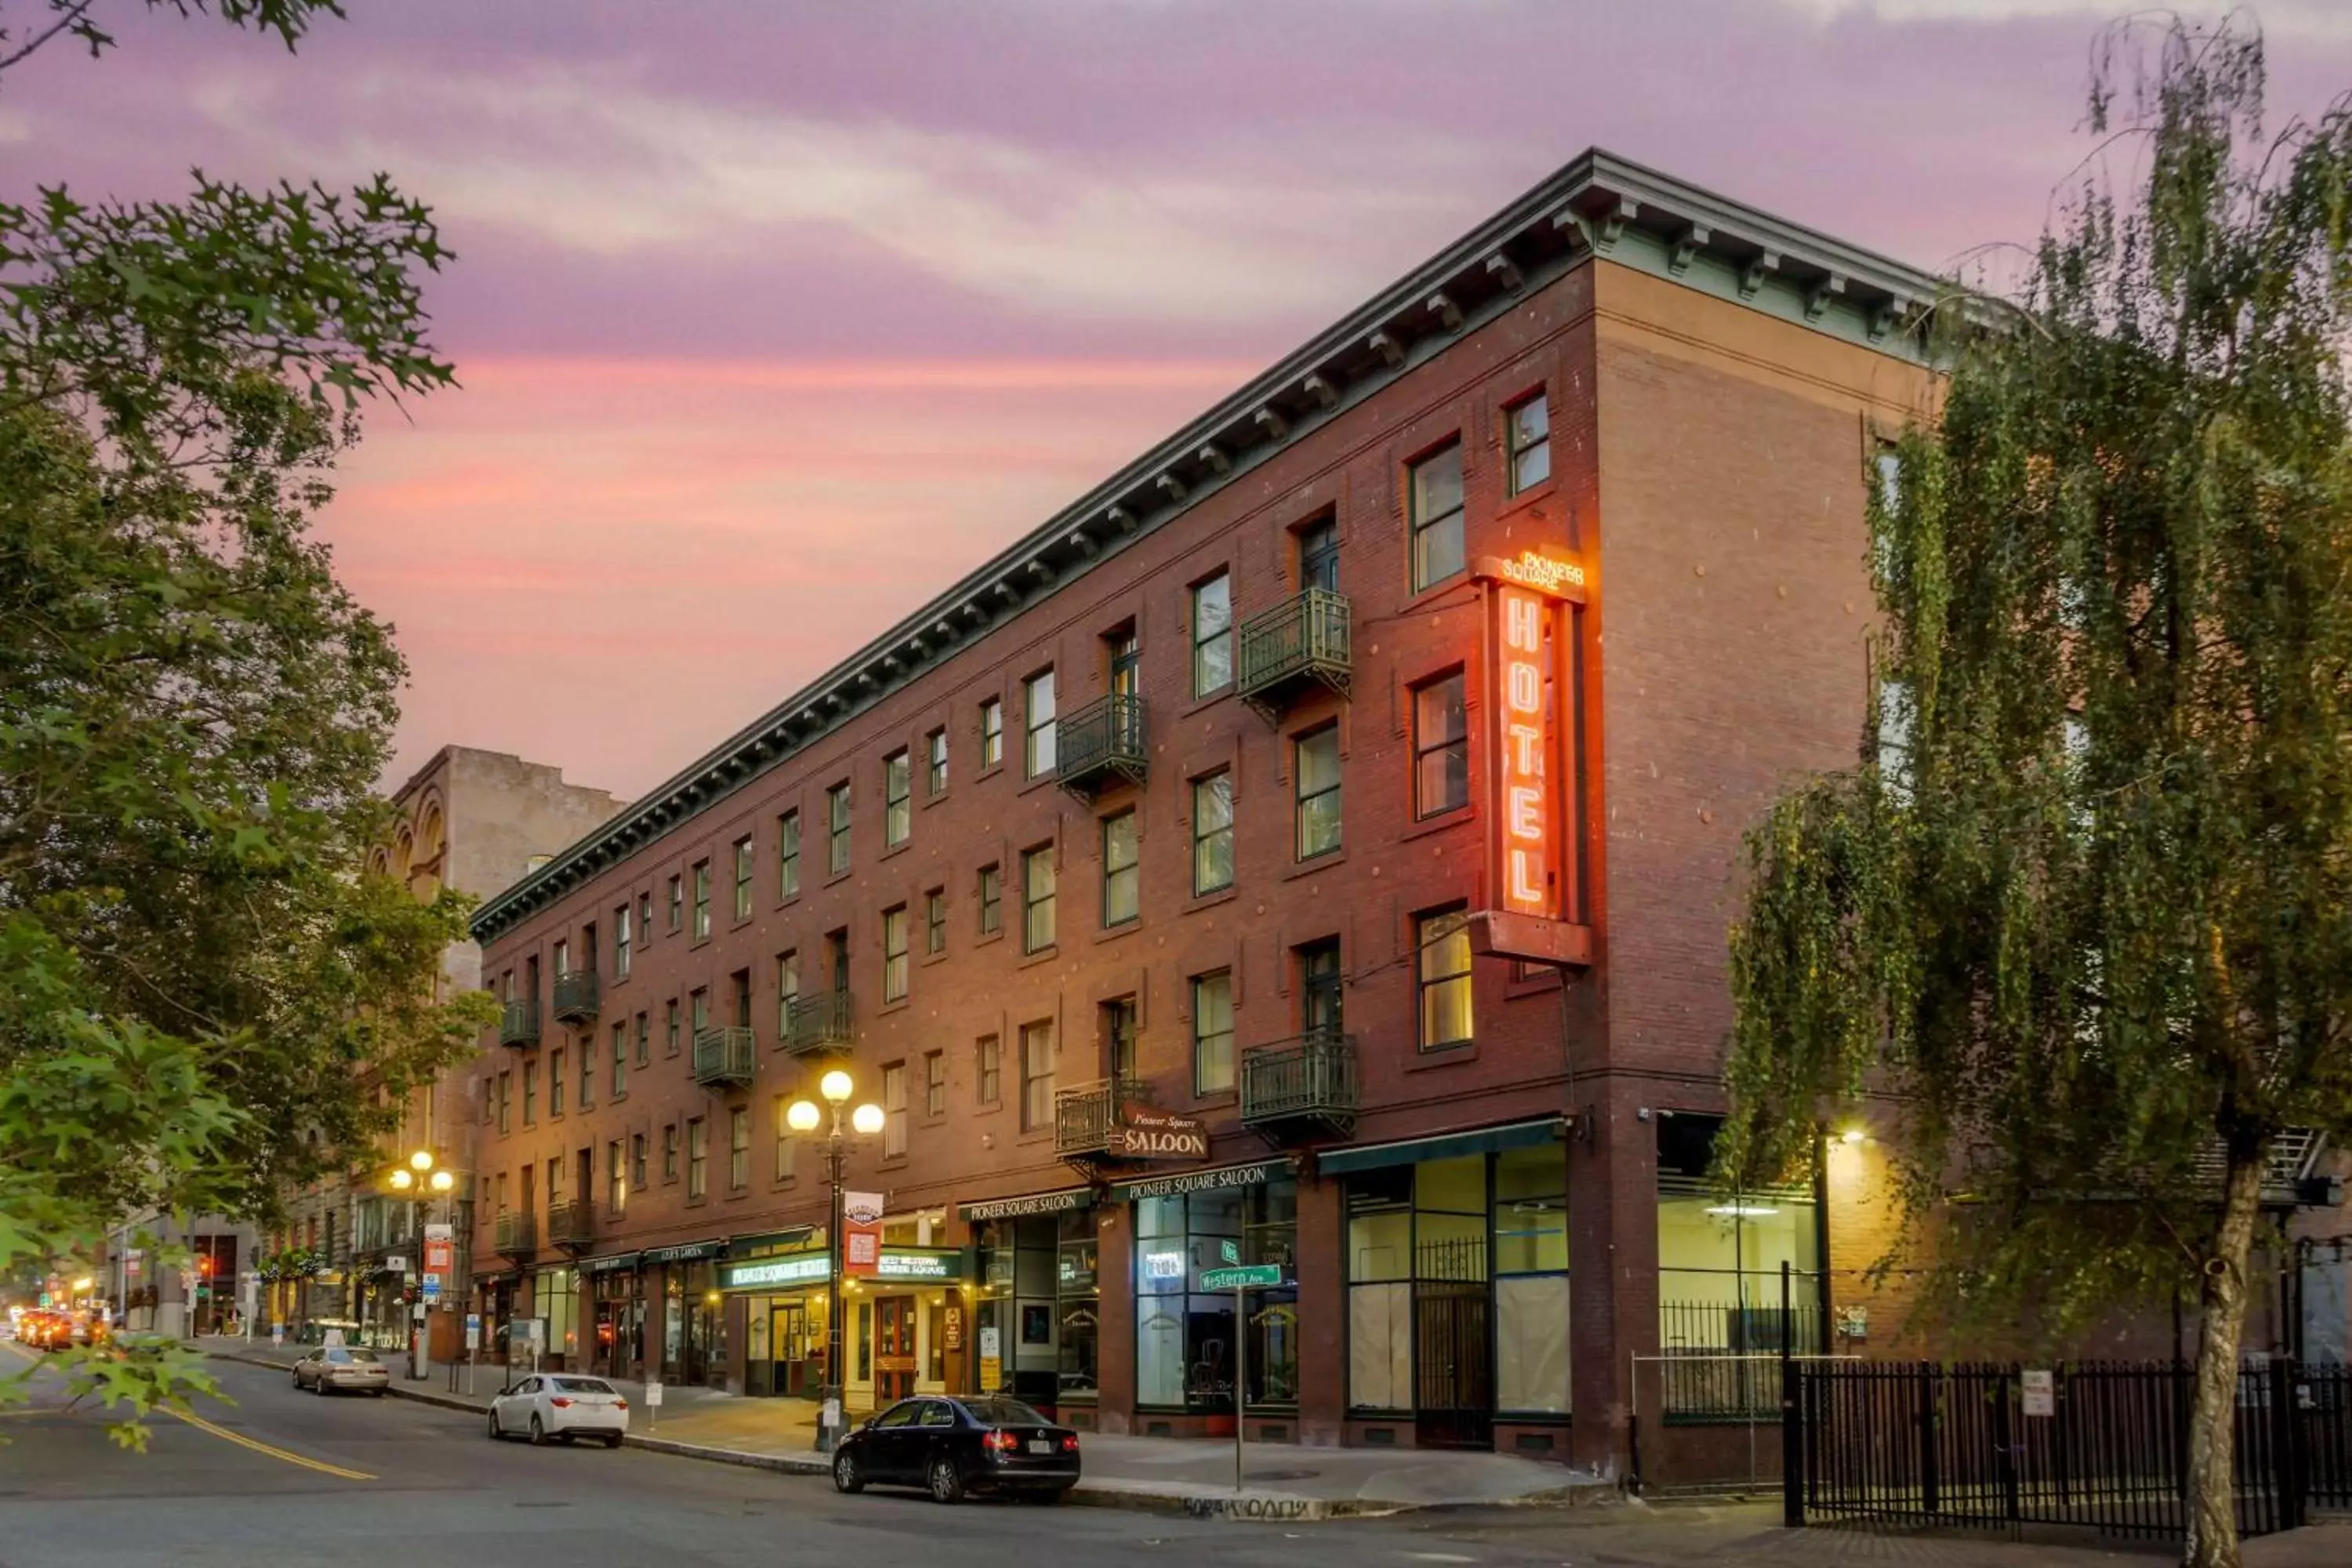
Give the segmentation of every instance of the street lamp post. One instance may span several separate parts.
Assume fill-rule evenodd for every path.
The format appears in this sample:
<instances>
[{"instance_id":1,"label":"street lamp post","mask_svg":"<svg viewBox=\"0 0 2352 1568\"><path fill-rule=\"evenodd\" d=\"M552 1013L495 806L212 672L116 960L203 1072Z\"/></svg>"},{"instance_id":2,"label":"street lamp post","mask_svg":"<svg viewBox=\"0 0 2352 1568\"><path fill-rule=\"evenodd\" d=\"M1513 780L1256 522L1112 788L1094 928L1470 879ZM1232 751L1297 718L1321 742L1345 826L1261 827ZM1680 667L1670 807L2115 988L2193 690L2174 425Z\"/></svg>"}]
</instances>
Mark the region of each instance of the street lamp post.
<instances>
[{"instance_id":1,"label":"street lamp post","mask_svg":"<svg viewBox=\"0 0 2352 1568\"><path fill-rule=\"evenodd\" d=\"M455 1177L447 1169L436 1169L436 1156L428 1150L419 1149L409 1155L405 1164L394 1166L388 1174L388 1184L396 1192L407 1196L411 1205L411 1233L417 1250L416 1272L422 1279L425 1227L429 1221L431 1196L446 1196L454 1191ZM423 1300L411 1309L403 1289L410 1361L409 1379L421 1382L428 1373L429 1337L421 1331Z\"/></svg>"},{"instance_id":2,"label":"street lamp post","mask_svg":"<svg viewBox=\"0 0 2352 1568\"><path fill-rule=\"evenodd\" d=\"M844 1133L842 1110L856 1089L849 1073L835 1068L824 1074L818 1086L824 1107L807 1100L797 1100L786 1109L787 1125L797 1133L813 1132L830 1115L824 1165L830 1192L830 1216L827 1231L828 1275L827 1351L824 1383L815 1446L817 1452L829 1452L839 1443L844 1425L843 1344L841 1280L843 1265L844 1181L847 1140ZM868 1102L857 1105L850 1114L850 1131L867 1138L881 1131L886 1118L880 1106Z\"/></svg>"}]
</instances>

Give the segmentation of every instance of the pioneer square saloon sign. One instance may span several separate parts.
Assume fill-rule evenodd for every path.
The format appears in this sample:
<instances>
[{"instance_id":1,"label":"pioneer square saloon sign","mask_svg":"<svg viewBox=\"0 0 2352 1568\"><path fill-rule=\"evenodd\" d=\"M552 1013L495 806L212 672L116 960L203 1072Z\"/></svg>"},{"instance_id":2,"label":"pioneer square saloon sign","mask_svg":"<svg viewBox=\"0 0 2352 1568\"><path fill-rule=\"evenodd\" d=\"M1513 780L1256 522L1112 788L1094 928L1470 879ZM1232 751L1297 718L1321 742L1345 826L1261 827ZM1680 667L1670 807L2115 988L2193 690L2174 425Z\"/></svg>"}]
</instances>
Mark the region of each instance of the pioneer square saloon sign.
<instances>
[{"instance_id":1,"label":"pioneer square saloon sign","mask_svg":"<svg viewBox=\"0 0 2352 1568\"><path fill-rule=\"evenodd\" d=\"M1109 1142L1109 1152L1137 1161L1189 1161L1207 1158L1209 1145L1205 1128L1200 1120L1134 1106L1122 1107L1120 1122Z\"/></svg>"}]
</instances>

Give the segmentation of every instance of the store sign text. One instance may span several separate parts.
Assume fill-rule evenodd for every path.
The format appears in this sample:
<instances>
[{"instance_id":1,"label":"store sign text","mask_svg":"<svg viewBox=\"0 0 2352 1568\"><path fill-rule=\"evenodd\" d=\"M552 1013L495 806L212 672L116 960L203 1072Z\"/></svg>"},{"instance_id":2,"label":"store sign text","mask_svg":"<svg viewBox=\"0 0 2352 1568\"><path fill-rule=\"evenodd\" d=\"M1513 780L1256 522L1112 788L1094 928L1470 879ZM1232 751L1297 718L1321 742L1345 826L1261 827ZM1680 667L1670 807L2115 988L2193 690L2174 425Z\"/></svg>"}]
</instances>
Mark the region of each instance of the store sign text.
<instances>
[{"instance_id":1,"label":"store sign text","mask_svg":"<svg viewBox=\"0 0 2352 1568\"><path fill-rule=\"evenodd\" d=\"M885 1249L880 1252L876 1274L878 1278L900 1279L946 1279L953 1278L957 1272L953 1255L940 1253L911 1252Z\"/></svg>"},{"instance_id":2,"label":"store sign text","mask_svg":"<svg viewBox=\"0 0 2352 1568\"><path fill-rule=\"evenodd\" d=\"M1511 912L1544 919L1559 917L1554 880L1554 795L1548 774L1550 607L1536 591L1507 586L1496 589L1500 761L1497 784L1500 798L1502 903Z\"/></svg>"},{"instance_id":3,"label":"store sign text","mask_svg":"<svg viewBox=\"0 0 2352 1568\"><path fill-rule=\"evenodd\" d=\"M818 1254L738 1264L728 1267L727 1284L730 1289L797 1284L824 1280L829 1275L830 1260L824 1254Z\"/></svg>"},{"instance_id":4,"label":"store sign text","mask_svg":"<svg viewBox=\"0 0 2352 1568\"><path fill-rule=\"evenodd\" d=\"M1502 580L1559 597L1580 597L1586 585L1586 574L1580 563L1548 556L1531 551L1496 563L1495 573Z\"/></svg>"},{"instance_id":5,"label":"store sign text","mask_svg":"<svg viewBox=\"0 0 2352 1568\"><path fill-rule=\"evenodd\" d=\"M1087 1189L1079 1188L1032 1195L968 1203L961 1205L961 1215L967 1220L985 1220L1071 1211L1088 1206L1093 1195Z\"/></svg>"}]
</instances>

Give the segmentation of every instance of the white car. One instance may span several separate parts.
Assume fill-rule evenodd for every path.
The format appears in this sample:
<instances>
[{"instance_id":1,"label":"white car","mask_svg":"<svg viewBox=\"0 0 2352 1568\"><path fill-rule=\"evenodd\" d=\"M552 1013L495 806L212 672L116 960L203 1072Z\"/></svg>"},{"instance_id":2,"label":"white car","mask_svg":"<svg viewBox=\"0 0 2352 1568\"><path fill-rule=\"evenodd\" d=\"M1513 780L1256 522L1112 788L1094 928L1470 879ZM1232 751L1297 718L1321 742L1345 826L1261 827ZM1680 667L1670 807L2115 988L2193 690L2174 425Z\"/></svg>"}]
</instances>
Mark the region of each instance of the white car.
<instances>
[{"instance_id":1,"label":"white car","mask_svg":"<svg viewBox=\"0 0 2352 1568\"><path fill-rule=\"evenodd\" d=\"M600 1437L608 1447L619 1447L629 1426L627 1401L609 1383L596 1377L562 1373L528 1375L502 1391L488 1407L488 1434L493 1439L526 1434L535 1445L558 1437L568 1444L580 1436Z\"/></svg>"}]
</instances>

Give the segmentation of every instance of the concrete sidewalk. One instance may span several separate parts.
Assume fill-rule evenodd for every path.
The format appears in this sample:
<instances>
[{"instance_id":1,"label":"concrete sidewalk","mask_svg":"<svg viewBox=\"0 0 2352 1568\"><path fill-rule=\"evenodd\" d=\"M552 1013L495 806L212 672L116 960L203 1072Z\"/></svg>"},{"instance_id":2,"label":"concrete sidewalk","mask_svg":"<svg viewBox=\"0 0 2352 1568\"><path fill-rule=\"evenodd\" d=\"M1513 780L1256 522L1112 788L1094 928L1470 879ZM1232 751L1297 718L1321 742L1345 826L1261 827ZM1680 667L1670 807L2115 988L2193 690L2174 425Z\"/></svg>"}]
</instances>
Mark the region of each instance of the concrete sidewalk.
<instances>
[{"instance_id":1,"label":"concrete sidewalk","mask_svg":"<svg viewBox=\"0 0 2352 1568\"><path fill-rule=\"evenodd\" d=\"M1069 1500L1193 1515L1294 1522L1436 1509L1572 1504L1616 1500L1617 1487L1563 1467L1494 1454L1250 1446L1243 1488L1235 1489L1232 1444L1088 1434L1082 1438L1085 1477ZM792 1473L826 1474L827 1460L814 1451L814 1406L800 1400L738 1398L698 1388L667 1385L659 1412L646 1406L642 1383L613 1379L632 1404L631 1447ZM500 1384L502 1368L477 1366L471 1394L450 1389L448 1368L437 1367L421 1383L404 1377L405 1357L381 1352L395 1370L393 1394L467 1412L483 1412ZM288 1367L303 1353L300 1347L226 1338L195 1342L207 1355L267 1366Z\"/></svg>"}]
</instances>

